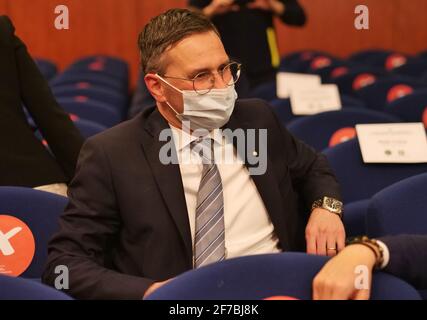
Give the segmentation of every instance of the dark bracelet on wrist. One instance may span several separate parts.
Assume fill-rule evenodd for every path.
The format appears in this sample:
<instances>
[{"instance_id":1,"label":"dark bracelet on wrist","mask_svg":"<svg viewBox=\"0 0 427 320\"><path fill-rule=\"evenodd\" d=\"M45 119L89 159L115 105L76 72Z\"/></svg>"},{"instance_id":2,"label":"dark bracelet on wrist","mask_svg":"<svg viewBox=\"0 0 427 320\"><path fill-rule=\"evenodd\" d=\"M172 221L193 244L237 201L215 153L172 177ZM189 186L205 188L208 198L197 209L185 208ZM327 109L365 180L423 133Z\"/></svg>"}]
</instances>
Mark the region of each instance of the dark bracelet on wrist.
<instances>
[{"instance_id":1,"label":"dark bracelet on wrist","mask_svg":"<svg viewBox=\"0 0 427 320\"><path fill-rule=\"evenodd\" d=\"M363 237L356 237L350 240L346 240L346 245L360 244L365 246L369 248L374 253L376 260L375 269L379 269L383 263L384 259L383 250L381 246L379 245L375 239L371 239L366 236L361 236Z\"/></svg>"}]
</instances>

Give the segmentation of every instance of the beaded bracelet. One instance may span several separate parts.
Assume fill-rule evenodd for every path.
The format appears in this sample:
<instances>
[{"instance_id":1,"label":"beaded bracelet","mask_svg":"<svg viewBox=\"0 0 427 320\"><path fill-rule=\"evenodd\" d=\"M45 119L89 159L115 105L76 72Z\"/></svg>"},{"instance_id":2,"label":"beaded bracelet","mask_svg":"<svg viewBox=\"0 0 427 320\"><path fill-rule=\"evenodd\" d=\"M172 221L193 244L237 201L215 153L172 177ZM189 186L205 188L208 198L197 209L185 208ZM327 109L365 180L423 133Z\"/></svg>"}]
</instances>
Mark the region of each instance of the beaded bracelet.
<instances>
[{"instance_id":1,"label":"beaded bracelet","mask_svg":"<svg viewBox=\"0 0 427 320\"><path fill-rule=\"evenodd\" d=\"M351 240L347 241L346 245L359 244L363 245L365 246L372 250L376 258L376 261L375 268L378 269L380 268L384 261L384 259L383 248L379 245L375 239L371 239L366 236L361 236L363 237L357 237Z\"/></svg>"}]
</instances>

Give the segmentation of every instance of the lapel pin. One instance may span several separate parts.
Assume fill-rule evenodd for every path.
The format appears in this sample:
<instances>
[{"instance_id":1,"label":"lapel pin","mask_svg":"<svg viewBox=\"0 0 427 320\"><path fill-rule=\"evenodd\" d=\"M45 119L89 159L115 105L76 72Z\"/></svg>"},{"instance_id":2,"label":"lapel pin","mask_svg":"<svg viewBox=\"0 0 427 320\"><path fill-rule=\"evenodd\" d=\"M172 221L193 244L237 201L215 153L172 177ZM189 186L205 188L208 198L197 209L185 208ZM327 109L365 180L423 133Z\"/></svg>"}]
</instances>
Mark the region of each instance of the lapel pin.
<instances>
[{"instance_id":1,"label":"lapel pin","mask_svg":"<svg viewBox=\"0 0 427 320\"><path fill-rule=\"evenodd\" d=\"M257 156L258 154L258 153L255 149L252 154L254 155L252 156Z\"/></svg>"}]
</instances>

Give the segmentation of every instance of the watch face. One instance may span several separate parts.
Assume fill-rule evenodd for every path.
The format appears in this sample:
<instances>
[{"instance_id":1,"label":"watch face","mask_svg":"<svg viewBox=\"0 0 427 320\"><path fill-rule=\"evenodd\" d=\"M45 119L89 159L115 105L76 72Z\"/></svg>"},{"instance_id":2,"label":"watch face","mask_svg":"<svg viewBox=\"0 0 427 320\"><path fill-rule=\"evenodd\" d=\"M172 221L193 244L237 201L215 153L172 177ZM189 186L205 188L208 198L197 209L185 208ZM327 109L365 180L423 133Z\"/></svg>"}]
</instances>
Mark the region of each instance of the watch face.
<instances>
[{"instance_id":1,"label":"watch face","mask_svg":"<svg viewBox=\"0 0 427 320\"><path fill-rule=\"evenodd\" d=\"M342 208L342 203L336 199L330 198L325 197L324 200L324 206L330 210L336 212L341 212Z\"/></svg>"}]
</instances>

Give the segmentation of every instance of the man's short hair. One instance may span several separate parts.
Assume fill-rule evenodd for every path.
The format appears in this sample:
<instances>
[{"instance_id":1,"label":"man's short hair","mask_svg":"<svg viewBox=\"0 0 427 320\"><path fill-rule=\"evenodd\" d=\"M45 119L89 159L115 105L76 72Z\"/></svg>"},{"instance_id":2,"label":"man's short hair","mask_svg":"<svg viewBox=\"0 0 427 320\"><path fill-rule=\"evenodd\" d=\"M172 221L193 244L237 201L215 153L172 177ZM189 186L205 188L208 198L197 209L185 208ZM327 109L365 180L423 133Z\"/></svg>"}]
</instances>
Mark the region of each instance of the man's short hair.
<instances>
[{"instance_id":1,"label":"man's short hair","mask_svg":"<svg viewBox=\"0 0 427 320\"><path fill-rule=\"evenodd\" d=\"M145 74L150 72L162 74L166 67L162 61L163 53L184 38L193 34L214 31L219 37L219 34L216 28L209 19L199 12L192 11L185 9L171 9L155 17L147 24L139 35L138 40L138 45L141 56L141 65L142 69Z\"/></svg>"}]
</instances>

